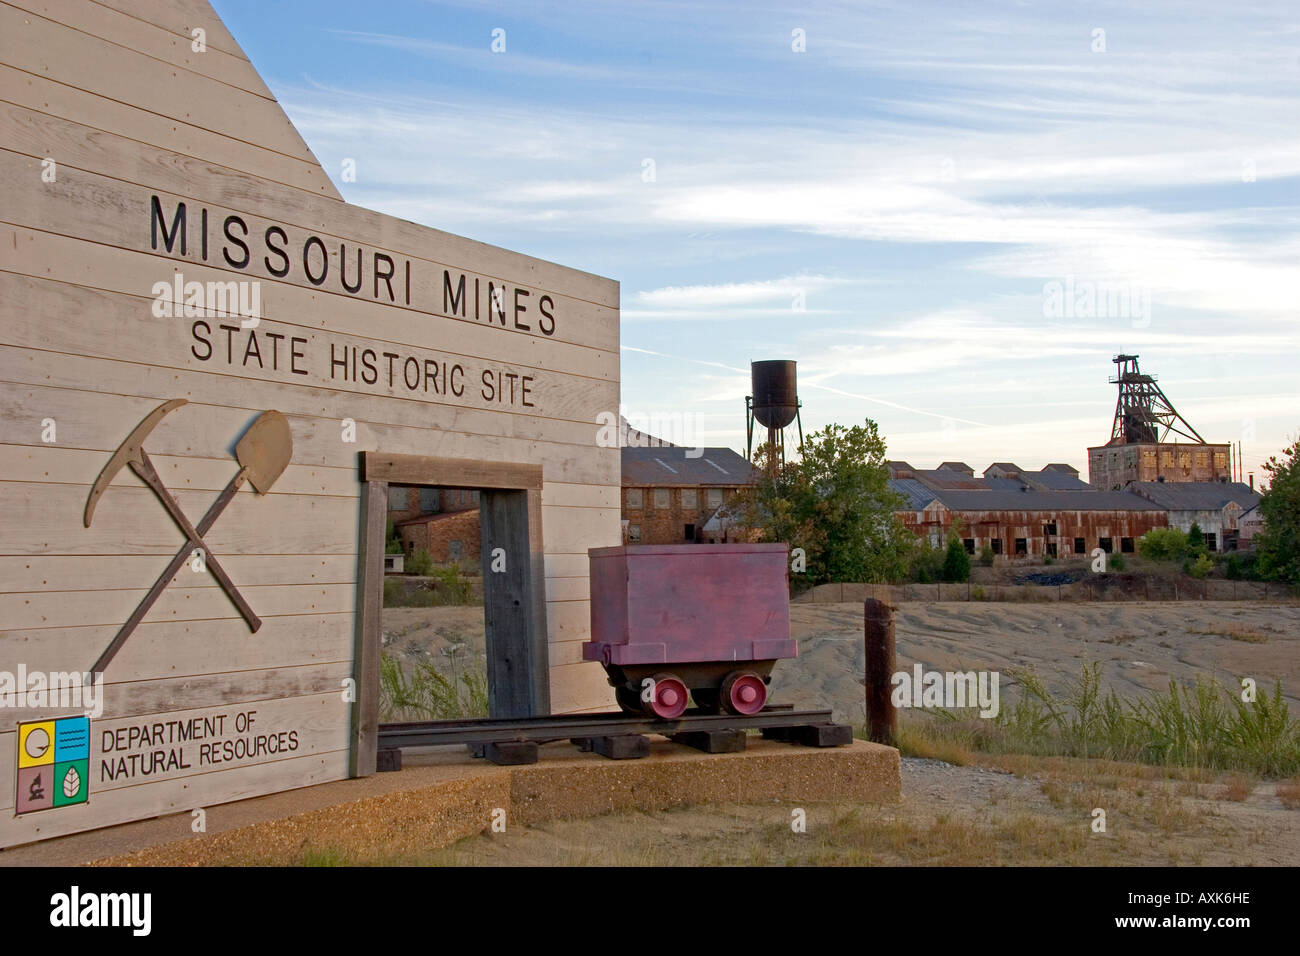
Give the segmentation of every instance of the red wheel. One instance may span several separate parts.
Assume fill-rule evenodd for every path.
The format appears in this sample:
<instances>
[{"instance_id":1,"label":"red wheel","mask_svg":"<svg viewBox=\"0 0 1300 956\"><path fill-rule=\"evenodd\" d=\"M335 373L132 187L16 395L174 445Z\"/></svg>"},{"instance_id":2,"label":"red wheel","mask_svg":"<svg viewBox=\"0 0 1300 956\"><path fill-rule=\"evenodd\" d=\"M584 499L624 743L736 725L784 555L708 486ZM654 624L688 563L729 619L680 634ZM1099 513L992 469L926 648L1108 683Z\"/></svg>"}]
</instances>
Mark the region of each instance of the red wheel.
<instances>
[{"instance_id":1,"label":"red wheel","mask_svg":"<svg viewBox=\"0 0 1300 956\"><path fill-rule=\"evenodd\" d=\"M687 708L689 696L688 690L684 683L672 674L659 674L654 676L654 691L650 707L654 715L662 719L675 719L681 716Z\"/></svg>"},{"instance_id":2,"label":"red wheel","mask_svg":"<svg viewBox=\"0 0 1300 956\"><path fill-rule=\"evenodd\" d=\"M729 712L741 715L754 715L762 711L766 702L767 690L762 678L751 672L733 672L724 679L721 689L721 697L723 705Z\"/></svg>"}]
</instances>

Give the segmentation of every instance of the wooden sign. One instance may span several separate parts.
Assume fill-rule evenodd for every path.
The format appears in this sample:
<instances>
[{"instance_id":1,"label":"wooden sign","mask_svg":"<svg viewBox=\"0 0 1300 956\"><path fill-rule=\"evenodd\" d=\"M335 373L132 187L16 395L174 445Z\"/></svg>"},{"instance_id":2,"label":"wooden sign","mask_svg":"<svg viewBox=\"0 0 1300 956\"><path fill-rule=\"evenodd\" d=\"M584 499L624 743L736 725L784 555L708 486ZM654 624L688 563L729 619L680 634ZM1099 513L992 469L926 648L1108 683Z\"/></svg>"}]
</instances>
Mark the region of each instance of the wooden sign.
<instances>
[{"instance_id":1,"label":"wooden sign","mask_svg":"<svg viewBox=\"0 0 1300 956\"><path fill-rule=\"evenodd\" d=\"M530 550L486 612L508 638L512 663L488 674L501 708L575 710L605 705L610 693L599 667L580 661L589 626L587 548L619 543L619 449L598 444L598 415L619 408L618 283L346 204L239 47L204 0L15 0L0 3L0 506L0 767L0 846L372 772L379 634L372 607L382 576L382 502L374 494L390 480L483 487L489 531ZM287 420L291 448L267 486L233 480L250 469L237 443L271 410Z\"/></svg>"}]
</instances>

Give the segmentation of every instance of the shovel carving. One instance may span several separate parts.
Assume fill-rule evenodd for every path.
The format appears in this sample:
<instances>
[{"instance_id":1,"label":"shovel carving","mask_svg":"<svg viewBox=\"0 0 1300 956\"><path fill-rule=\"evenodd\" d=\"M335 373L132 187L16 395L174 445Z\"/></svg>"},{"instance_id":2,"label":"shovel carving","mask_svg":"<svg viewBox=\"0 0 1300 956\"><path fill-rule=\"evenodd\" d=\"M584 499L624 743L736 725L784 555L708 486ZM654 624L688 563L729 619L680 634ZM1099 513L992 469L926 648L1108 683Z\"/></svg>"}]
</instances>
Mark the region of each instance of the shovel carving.
<instances>
[{"instance_id":1,"label":"shovel carving","mask_svg":"<svg viewBox=\"0 0 1300 956\"><path fill-rule=\"evenodd\" d=\"M187 403L185 399L174 399L159 406L138 425L114 454L97 479L88 497L83 520L86 527L90 527L97 503L121 469L128 466L154 491L187 540L90 670L102 673L124 643L195 549L202 549L206 565L254 632L260 628L261 621L248 605L204 541L204 537L246 480L258 494L266 494L287 466L292 454L292 435L283 413L273 410L262 412L236 444L235 452L240 468L195 527L163 484L143 446L146 437L167 413Z\"/></svg>"}]
</instances>

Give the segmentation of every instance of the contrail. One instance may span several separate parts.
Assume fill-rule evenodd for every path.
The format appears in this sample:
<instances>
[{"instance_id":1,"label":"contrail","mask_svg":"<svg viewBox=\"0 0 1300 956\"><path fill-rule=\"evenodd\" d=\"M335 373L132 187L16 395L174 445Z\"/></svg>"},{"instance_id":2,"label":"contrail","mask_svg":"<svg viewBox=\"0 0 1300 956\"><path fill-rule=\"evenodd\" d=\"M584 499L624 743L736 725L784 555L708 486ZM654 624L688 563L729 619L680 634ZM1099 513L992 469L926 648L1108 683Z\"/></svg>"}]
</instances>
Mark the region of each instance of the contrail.
<instances>
[{"instance_id":1,"label":"contrail","mask_svg":"<svg viewBox=\"0 0 1300 956\"><path fill-rule=\"evenodd\" d=\"M819 389L843 396L875 403L914 414L981 427L992 427L985 423L919 409L874 396L856 393L816 383L802 383L801 387ZM621 345L620 350L629 351L719 368L742 374L748 373L748 369L734 367L724 363L681 357L637 347Z\"/></svg>"}]
</instances>

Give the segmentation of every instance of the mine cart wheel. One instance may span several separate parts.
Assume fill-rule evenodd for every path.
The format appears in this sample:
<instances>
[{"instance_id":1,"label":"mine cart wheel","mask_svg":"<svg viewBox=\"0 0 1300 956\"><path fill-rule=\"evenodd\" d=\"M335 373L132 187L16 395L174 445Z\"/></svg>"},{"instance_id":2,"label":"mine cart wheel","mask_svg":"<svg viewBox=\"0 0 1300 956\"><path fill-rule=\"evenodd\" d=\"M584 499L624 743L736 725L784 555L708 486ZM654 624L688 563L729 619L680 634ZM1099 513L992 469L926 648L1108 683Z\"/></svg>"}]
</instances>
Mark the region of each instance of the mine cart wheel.
<instances>
[{"instance_id":1,"label":"mine cart wheel","mask_svg":"<svg viewBox=\"0 0 1300 956\"><path fill-rule=\"evenodd\" d=\"M757 714L763 710L767 697L767 689L763 679L754 673L737 671L730 674L724 679L721 688L721 702L727 712L746 716Z\"/></svg>"},{"instance_id":2,"label":"mine cart wheel","mask_svg":"<svg viewBox=\"0 0 1300 956\"><path fill-rule=\"evenodd\" d=\"M640 715L645 715L646 711L645 705L641 702L638 691L619 685L615 689L616 702L624 712Z\"/></svg>"},{"instance_id":3,"label":"mine cart wheel","mask_svg":"<svg viewBox=\"0 0 1300 956\"><path fill-rule=\"evenodd\" d=\"M685 684L676 676L666 673L654 674L654 694L649 706L654 715L662 719L676 719L684 713L688 705L689 693Z\"/></svg>"},{"instance_id":4,"label":"mine cart wheel","mask_svg":"<svg viewBox=\"0 0 1300 956\"><path fill-rule=\"evenodd\" d=\"M691 693L697 706L701 709L708 712L718 712L720 696L718 687L710 688L697 688L692 690Z\"/></svg>"}]
</instances>

